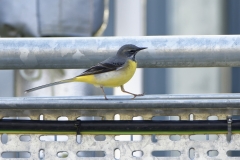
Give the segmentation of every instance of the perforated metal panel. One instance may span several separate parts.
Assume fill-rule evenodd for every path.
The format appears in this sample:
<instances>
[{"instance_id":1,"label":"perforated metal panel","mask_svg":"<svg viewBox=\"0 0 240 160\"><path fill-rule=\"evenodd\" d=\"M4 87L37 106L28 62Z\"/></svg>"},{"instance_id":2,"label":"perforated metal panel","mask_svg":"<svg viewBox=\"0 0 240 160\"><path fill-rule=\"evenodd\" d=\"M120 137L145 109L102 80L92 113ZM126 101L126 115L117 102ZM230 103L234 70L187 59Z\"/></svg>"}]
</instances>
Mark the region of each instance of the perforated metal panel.
<instances>
[{"instance_id":1,"label":"perforated metal panel","mask_svg":"<svg viewBox=\"0 0 240 160\"><path fill-rule=\"evenodd\" d=\"M25 157L29 156L29 159L51 159L59 159L59 157L66 157L66 159L110 159L119 158L119 152L120 154L120 159L128 160L133 159L192 159L239 159L237 158L231 157L231 150L240 150L240 135L236 134L232 136L232 141L228 143L224 134L218 135L201 135L196 141L194 136L188 135L171 136L169 135L156 135L155 137L151 135L135 136L131 136L129 141L118 141L119 137L111 135L102 136L90 135L82 135L79 144L79 139L77 140L76 135L67 135L62 137L56 136L48 137L48 141L40 140L43 135L28 135L24 138L19 138L23 135L12 134L8 134L6 140L0 144L1 152L1 160L10 151L13 157ZM44 120L56 120L60 117L65 116L70 120L75 120L79 117L83 116L92 117L92 116L101 117L106 120L112 120L116 114L120 115L121 120L133 119L133 117L141 116L143 119L148 120L155 116L179 116L181 120L188 119L203 120L208 118L210 116L216 116L220 119L226 119L226 116L230 114L240 115L239 110L232 108L221 108L215 109L207 108L203 109L197 108L178 108L176 105L176 108L158 108L126 109L122 110L118 109L70 109L66 110L60 109L11 109L2 109L0 113L0 117L30 117L33 121L41 118L42 116ZM7 135L1 135L1 138ZM235 153L236 157L239 153Z\"/></svg>"}]
</instances>

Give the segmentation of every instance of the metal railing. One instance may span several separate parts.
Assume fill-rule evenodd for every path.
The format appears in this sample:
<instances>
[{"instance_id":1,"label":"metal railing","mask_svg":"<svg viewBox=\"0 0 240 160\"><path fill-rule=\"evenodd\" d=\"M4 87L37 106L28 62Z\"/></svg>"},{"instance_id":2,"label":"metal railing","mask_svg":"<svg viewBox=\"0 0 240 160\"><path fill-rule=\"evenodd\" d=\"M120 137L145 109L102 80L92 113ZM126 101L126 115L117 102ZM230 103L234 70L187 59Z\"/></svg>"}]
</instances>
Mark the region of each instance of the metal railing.
<instances>
[{"instance_id":1,"label":"metal railing","mask_svg":"<svg viewBox=\"0 0 240 160\"><path fill-rule=\"evenodd\" d=\"M85 38L20 38L0 38L0 69L37 69L80 68L87 68L115 54L120 47L125 44L134 44L143 47L149 47L137 55L138 67L143 68L177 67L233 67L240 66L240 35L220 35L218 36L155 36L133 37L107 37Z\"/></svg>"},{"instance_id":2,"label":"metal railing","mask_svg":"<svg viewBox=\"0 0 240 160\"><path fill-rule=\"evenodd\" d=\"M99 62L116 53L120 46L129 43L148 48L137 55L138 67L148 68L173 67L235 67L240 66L240 36L236 35L230 36L222 35L220 36L189 36L137 37L110 37L88 38L26 38L22 39L0 38L0 69L48 69L71 68L87 68ZM167 95L148 95L131 100L129 96L108 96L110 100L106 101L102 96L80 97L18 97L0 98L0 117L7 119L12 117L29 118L32 120L60 120L61 117L70 120L85 118L108 120L118 120L114 118L117 114L121 120L132 120L140 117L145 120L162 119L192 120L210 120L212 117L215 120L226 120L227 115L240 115L240 94L213 94ZM142 152L138 159L151 159L160 157L164 159L189 159L190 154L193 150L196 159L207 159L213 157L219 159L226 159L233 157L230 153L239 151L239 134L231 135L232 141L227 141L226 134L210 135L199 135L204 141L198 139L194 140L194 135L172 135L176 138L166 135L160 135L152 136L146 135L140 136L140 140L134 142L134 138L126 141L118 141L117 136L109 135L101 135L104 140L98 140L97 136L87 135L82 136L80 140L74 135L66 135L63 142L56 142L58 135L46 138L56 137L48 143L40 138L46 135L35 134L27 135L31 140L27 141L21 140L21 136L26 136L26 135L10 134L1 137L7 136L7 142L1 142L5 145L0 145L2 155L9 152L19 154L24 150L33 159L37 159L43 157L47 159L58 159L58 154L65 151L68 159L82 159L80 152L90 151L94 158L101 157L105 159L114 159L116 150L120 152L122 159L130 159L134 157L134 152ZM104 153L101 155L95 154L98 152ZM89 158L87 153L85 153L85 158ZM43 151L44 156L41 156Z\"/></svg>"},{"instance_id":3,"label":"metal railing","mask_svg":"<svg viewBox=\"0 0 240 160\"><path fill-rule=\"evenodd\" d=\"M191 95L193 94L185 95L171 95L168 94L164 95L148 95L141 97L137 98L133 101L131 96L108 96L110 100L105 100L103 96L92 96L70 97L30 97L18 98L14 97L8 98L0 98L0 109L54 109L98 109L96 108L105 109L112 109L117 110L122 109L126 110L141 109L156 109L185 108L185 109L189 108L194 109L194 108L203 109L211 108L212 109L225 109L223 108L233 109L240 108L240 94L199 94Z\"/></svg>"}]
</instances>

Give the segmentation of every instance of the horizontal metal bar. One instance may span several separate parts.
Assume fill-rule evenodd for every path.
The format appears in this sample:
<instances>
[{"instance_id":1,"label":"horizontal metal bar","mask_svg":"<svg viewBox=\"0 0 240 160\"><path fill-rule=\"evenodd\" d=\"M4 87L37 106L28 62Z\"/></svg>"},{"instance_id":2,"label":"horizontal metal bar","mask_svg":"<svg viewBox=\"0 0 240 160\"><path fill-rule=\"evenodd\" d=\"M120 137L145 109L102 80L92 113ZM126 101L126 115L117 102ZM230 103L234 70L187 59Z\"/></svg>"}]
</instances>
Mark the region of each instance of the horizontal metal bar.
<instances>
[{"instance_id":1,"label":"horizontal metal bar","mask_svg":"<svg viewBox=\"0 0 240 160\"><path fill-rule=\"evenodd\" d=\"M132 37L115 37L75 38L0 38L0 69L48 69L71 68L87 68L115 54L120 47L125 44L134 44L141 47L147 47L149 48L138 53L137 58L138 62L138 67L148 68L171 67L233 67L240 66L240 35L217 35L213 36L154 36Z\"/></svg>"},{"instance_id":2,"label":"horizontal metal bar","mask_svg":"<svg viewBox=\"0 0 240 160\"><path fill-rule=\"evenodd\" d=\"M142 98L136 98L135 100L131 100L129 96L108 96L109 100L105 100L103 96L74 97L24 97L18 98L14 97L6 98L0 98L0 109L89 109L150 109L156 109L160 108L164 109L173 108L201 108L199 109L208 108L223 108L221 109L229 108L240 108L240 99L239 94L216 94L212 95L163 95L145 96Z\"/></svg>"}]
</instances>

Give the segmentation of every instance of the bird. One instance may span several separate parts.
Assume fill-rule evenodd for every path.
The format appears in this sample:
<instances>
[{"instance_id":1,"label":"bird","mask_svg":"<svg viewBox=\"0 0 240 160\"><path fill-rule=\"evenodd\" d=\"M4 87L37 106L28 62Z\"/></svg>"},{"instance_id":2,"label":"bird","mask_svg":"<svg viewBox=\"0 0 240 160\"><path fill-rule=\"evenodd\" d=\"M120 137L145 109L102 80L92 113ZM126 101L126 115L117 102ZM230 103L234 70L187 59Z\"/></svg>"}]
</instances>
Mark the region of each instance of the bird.
<instances>
[{"instance_id":1,"label":"bird","mask_svg":"<svg viewBox=\"0 0 240 160\"><path fill-rule=\"evenodd\" d=\"M83 82L91 84L97 87L100 87L103 93L106 100L108 100L108 99L104 91L103 87L120 87L122 92L127 93L133 95L133 99L138 96L142 96L145 94L136 94L129 92L124 89L124 84L128 82L133 76L135 72L137 67L136 54L140 51L145 49L148 47L138 47L135 45L131 44L127 44L120 47L120 48L114 56L110 57L103 61L89 68L79 75L73 78L59 81L48 84L47 84L30 89L26 90L25 93L27 93L38 90L44 88L70 82Z\"/></svg>"}]
</instances>

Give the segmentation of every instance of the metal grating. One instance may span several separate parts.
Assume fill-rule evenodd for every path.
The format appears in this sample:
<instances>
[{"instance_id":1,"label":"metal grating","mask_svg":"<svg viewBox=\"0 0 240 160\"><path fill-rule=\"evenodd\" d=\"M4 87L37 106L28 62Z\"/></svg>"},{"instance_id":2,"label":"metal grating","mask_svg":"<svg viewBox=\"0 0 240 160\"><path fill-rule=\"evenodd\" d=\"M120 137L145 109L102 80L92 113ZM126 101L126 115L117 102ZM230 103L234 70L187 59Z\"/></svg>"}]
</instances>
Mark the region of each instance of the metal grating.
<instances>
[{"instance_id":1,"label":"metal grating","mask_svg":"<svg viewBox=\"0 0 240 160\"><path fill-rule=\"evenodd\" d=\"M115 136L109 135L102 136L90 135L82 135L80 139L74 135L50 136L47 141L42 140L44 135L26 135L24 139L21 135L7 134L7 141L1 142L1 159L6 159L2 157L8 153L14 157L29 157L28 159L51 159L51 160L66 157L66 159L115 159L119 158L128 160L133 159L195 159L237 159L240 157L229 157L238 155L240 150L239 144L240 138L240 134L233 134L231 143L228 143L224 134L216 135L197 135L201 138L196 139L194 135L159 135L129 136L121 137L126 141L119 141L119 135ZM72 109L51 108L51 106L46 105L49 109L44 108L40 109L28 104L26 108L22 107L19 102L23 99L27 102L32 98L18 98L13 101L14 98L1 98L0 107L1 108L0 117L4 118L11 117L17 117L22 118L30 117L31 119L56 120L60 117L62 118L66 117L70 120L75 120L80 117L86 118L111 120L119 116L121 120L128 120L141 118L148 120L154 118L165 118L169 116L174 116L168 118L187 120L185 119L198 120L204 120L213 117L220 119L226 119L227 115L240 115L240 111L235 103L225 104L230 107L221 106L218 108L216 103L214 109L210 108L201 108L200 104L193 107L189 107L177 106L169 108L164 107L164 99L160 100L158 107L150 107L134 108L130 107L120 111L118 107L113 106L103 109L99 109L89 106L89 109L80 107ZM203 101L211 101L215 96L215 100L219 100L231 102L231 100L238 100L238 94L232 94L228 95L228 99L223 99L226 95L221 94L206 98L207 95L164 95L171 101L186 101L188 96L194 99L203 97ZM121 97L114 100L106 101L110 104L123 102L128 103L133 103L137 106L138 103L151 98L149 97L133 100L126 100L126 97ZM49 104L53 104L53 100L59 100L59 96L50 100L46 98L37 98L46 100ZM101 97L98 97L99 104L107 102ZM156 101L157 97L164 97L155 95L150 101ZM87 99L87 97L78 97L78 101L82 102L82 99ZM13 106L10 111L5 105ZM77 97L71 99L75 104ZM11 99L12 104L5 103ZM19 110L17 107L14 103L19 104ZM1 140L5 135L1 134ZM65 100L69 99L65 96Z\"/></svg>"},{"instance_id":2,"label":"metal grating","mask_svg":"<svg viewBox=\"0 0 240 160\"><path fill-rule=\"evenodd\" d=\"M112 160L118 155L115 155L115 150L120 149L120 159L127 159L125 160L136 159L190 159L190 149L194 149L194 159L230 159L230 158L226 153L232 150L239 150L240 137L239 135L233 135L233 142L227 143L226 139L226 135L218 135L218 139L213 141L209 140L199 141L194 141L189 139L189 136L184 135L180 136L180 140L176 141L171 141L168 135L162 136L156 136L157 142L152 142L151 136L143 136L141 141L126 141L126 142L114 140L114 136L106 136L106 139L103 141L96 141L93 136L86 135L82 136L81 144L76 143L76 136L71 135L68 136L68 140L65 142L58 141L48 142L43 142L39 140L40 135L28 135L31 137L31 141L27 142L23 142L19 140L20 135L8 135L8 140L7 144L1 144L1 154L11 151L12 152L28 152L30 155L29 159L42 159L41 158L54 160L55 159L59 159L58 153L62 152L66 152L64 156L68 159L107 159ZM86 155L82 157L77 152L92 151L98 152ZM177 151L178 154L164 153L160 151ZM137 151L141 151L143 155L135 155L135 158L133 153ZM212 151L218 152L217 154L211 155L208 153ZM233 157L232 159L239 159L239 157L235 158ZM90 157L95 156L97 157Z\"/></svg>"}]
</instances>

